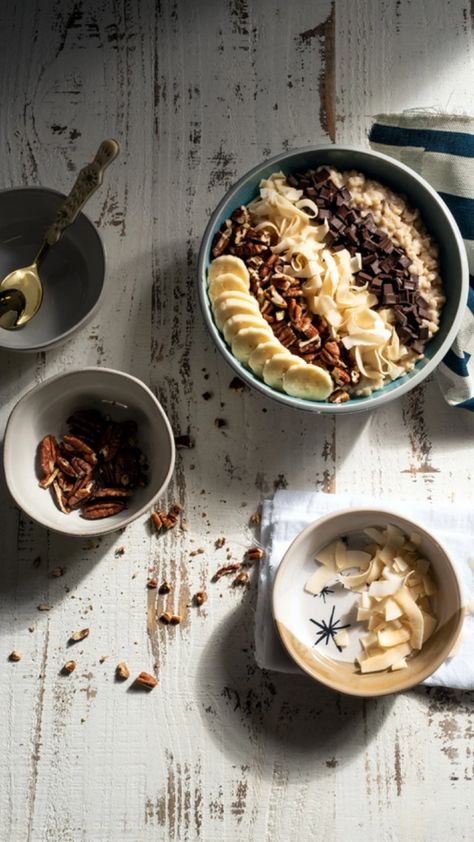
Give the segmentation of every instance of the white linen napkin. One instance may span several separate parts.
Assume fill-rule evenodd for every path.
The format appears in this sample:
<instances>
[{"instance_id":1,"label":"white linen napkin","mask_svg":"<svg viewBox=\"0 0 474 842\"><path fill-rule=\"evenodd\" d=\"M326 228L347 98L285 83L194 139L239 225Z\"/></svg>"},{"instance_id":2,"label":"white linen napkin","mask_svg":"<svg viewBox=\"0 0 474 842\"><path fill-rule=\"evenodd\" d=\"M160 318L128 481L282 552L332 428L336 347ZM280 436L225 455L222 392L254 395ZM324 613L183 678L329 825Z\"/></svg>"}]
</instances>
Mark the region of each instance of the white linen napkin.
<instances>
[{"instance_id":1,"label":"white linen napkin","mask_svg":"<svg viewBox=\"0 0 474 842\"><path fill-rule=\"evenodd\" d=\"M279 490L272 499L264 501L262 512L261 533L261 542L266 551L260 565L258 588L258 597L255 622L255 650L257 664L262 668L283 672L301 672L284 650L273 620L271 605L271 592L276 571L287 548L297 534L311 522L329 513L346 508L366 506L381 506L381 501L358 495ZM472 539L474 532L474 508L462 506L389 501L387 507L403 516L416 519L428 529L437 535L450 551L463 586L464 605L471 607L474 601L474 572L470 563L474 553ZM464 623L460 645L455 648L455 653L423 684L443 686L467 690L474 689L474 615L468 610Z\"/></svg>"}]
</instances>

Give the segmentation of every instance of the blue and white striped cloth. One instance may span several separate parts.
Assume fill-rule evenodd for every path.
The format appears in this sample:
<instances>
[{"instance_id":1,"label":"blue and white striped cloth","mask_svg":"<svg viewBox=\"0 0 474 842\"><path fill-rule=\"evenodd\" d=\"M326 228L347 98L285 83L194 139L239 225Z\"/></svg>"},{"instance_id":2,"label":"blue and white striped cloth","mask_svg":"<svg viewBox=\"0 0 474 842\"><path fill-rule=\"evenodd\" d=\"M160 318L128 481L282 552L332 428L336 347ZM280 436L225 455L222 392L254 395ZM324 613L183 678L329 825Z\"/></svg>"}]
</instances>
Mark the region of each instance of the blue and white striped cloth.
<instances>
[{"instance_id":1,"label":"blue and white striped cloth","mask_svg":"<svg viewBox=\"0 0 474 842\"><path fill-rule=\"evenodd\" d=\"M470 286L468 304L462 326L454 343L437 370L438 381L445 398L450 405L474 411L474 117L437 114L427 111L410 110L397 115L378 115L369 133L369 141L372 148L395 158L415 170L435 188L452 213L458 224L467 252L470 276Z\"/></svg>"}]
</instances>

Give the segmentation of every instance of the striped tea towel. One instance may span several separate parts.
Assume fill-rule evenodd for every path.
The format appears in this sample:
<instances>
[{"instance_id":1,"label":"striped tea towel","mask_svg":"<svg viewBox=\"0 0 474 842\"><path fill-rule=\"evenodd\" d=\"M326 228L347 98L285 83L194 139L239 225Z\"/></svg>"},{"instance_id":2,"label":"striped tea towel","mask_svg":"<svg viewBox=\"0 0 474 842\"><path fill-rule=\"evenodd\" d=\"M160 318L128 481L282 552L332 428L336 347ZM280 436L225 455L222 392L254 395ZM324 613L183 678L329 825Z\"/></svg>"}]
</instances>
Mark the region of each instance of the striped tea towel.
<instances>
[{"instance_id":1,"label":"striped tea towel","mask_svg":"<svg viewBox=\"0 0 474 842\"><path fill-rule=\"evenodd\" d=\"M390 155L415 170L435 188L452 213L459 227L467 252L470 276L470 286L468 304L462 326L454 343L437 370L438 381L445 398L450 405L474 411L474 139L474 117L441 114L423 110L409 110L400 114L378 115L369 133L370 144L375 150Z\"/></svg>"}]
</instances>

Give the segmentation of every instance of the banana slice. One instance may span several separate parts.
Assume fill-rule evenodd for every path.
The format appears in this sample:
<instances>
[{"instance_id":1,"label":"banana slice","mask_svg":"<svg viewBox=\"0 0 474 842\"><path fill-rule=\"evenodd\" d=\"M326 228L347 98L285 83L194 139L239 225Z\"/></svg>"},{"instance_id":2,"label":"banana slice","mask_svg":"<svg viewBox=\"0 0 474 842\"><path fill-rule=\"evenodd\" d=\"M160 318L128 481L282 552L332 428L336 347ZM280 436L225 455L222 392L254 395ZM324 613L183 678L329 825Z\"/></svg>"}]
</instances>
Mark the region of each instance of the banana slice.
<instances>
[{"instance_id":1,"label":"banana slice","mask_svg":"<svg viewBox=\"0 0 474 842\"><path fill-rule=\"evenodd\" d=\"M270 334L270 329L266 326L264 322L262 327L245 327L239 330L232 342L232 354L243 363L247 363L249 358L252 353Z\"/></svg>"},{"instance_id":2,"label":"banana slice","mask_svg":"<svg viewBox=\"0 0 474 842\"><path fill-rule=\"evenodd\" d=\"M224 338L228 344L232 344L235 337L239 331L248 327L260 328L267 331L267 336L271 332L269 327L261 315L257 314L250 314L243 313L230 317L225 323L223 329Z\"/></svg>"},{"instance_id":3,"label":"banana slice","mask_svg":"<svg viewBox=\"0 0 474 842\"><path fill-rule=\"evenodd\" d=\"M208 281L209 285L217 278L227 273L231 273L235 275L245 282L248 289L249 283L249 272L244 262L239 258L233 255L222 255L222 256L215 258L211 263L208 270Z\"/></svg>"},{"instance_id":4,"label":"banana slice","mask_svg":"<svg viewBox=\"0 0 474 842\"><path fill-rule=\"evenodd\" d=\"M223 302L229 300L230 298L234 299L238 299L242 301L252 301L258 308L258 304L257 300L251 293L238 290L226 290L217 296L213 299L212 306L214 310Z\"/></svg>"},{"instance_id":5,"label":"banana slice","mask_svg":"<svg viewBox=\"0 0 474 842\"><path fill-rule=\"evenodd\" d=\"M268 340L257 346L250 356L248 364L251 369L258 377L262 377L264 367L267 361L271 359L273 355L283 353L284 347L274 336Z\"/></svg>"},{"instance_id":6,"label":"banana slice","mask_svg":"<svg viewBox=\"0 0 474 842\"><path fill-rule=\"evenodd\" d=\"M227 273L221 275L210 283L209 281L208 294L211 302L224 293L232 293L236 291L249 295L249 287L248 282L246 282L236 275L231 273Z\"/></svg>"},{"instance_id":7,"label":"banana slice","mask_svg":"<svg viewBox=\"0 0 474 842\"><path fill-rule=\"evenodd\" d=\"M307 364L299 366L291 366L283 376L283 388L286 393L292 396L309 400L325 400L331 393L333 389L333 382L328 372L321 368L312 364Z\"/></svg>"},{"instance_id":8,"label":"banana slice","mask_svg":"<svg viewBox=\"0 0 474 842\"><path fill-rule=\"evenodd\" d=\"M231 298L227 298L218 305L214 307L214 316L217 327L222 331L224 324L230 317L241 314L259 314L259 308L256 301L247 296L246 299Z\"/></svg>"},{"instance_id":9,"label":"banana slice","mask_svg":"<svg viewBox=\"0 0 474 842\"><path fill-rule=\"evenodd\" d=\"M265 364L263 370L263 378L266 384L283 392L283 378L286 373L292 366L299 365L303 362L305 366L308 365L297 356L287 351L273 355Z\"/></svg>"}]
</instances>

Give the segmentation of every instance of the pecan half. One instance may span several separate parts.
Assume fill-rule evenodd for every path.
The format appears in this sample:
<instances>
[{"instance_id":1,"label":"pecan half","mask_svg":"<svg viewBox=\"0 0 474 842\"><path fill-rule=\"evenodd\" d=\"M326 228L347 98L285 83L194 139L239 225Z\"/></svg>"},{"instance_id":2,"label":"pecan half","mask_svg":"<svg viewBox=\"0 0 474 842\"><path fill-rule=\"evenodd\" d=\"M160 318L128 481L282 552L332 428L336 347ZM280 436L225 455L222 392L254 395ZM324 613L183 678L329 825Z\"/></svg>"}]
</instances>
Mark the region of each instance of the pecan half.
<instances>
[{"instance_id":1,"label":"pecan half","mask_svg":"<svg viewBox=\"0 0 474 842\"><path fill-rule=\"evenodd\" d=\"M111 517L121 512L126 508L126 504L122 502L108 502L104 501L99 503L88 503L81 509L81 516L85 519L97 519Z\"/></svg>"},{"instance_id":2,"label":"pecan half","mask_svg":"<svg viewBox=\"0 0 474 842\"><path fill-rule=\"evenodd\" d=\"M148 690L154 689L157 685L157 679L153 676L145 672L141 672L136 678L134 683L138 686Z\"/></svg>"},{"instance_id":3,"label":"pecan half","mask_svg":"<svg viewBox=\"0 0 474 842\"><path fill-rule=\"evenodd\" d=\"M120 446L122 438L122 429L119 424L110 423L107 428L102 438L99 453L105 462L109 462L116 456Z\"/></svg>"},{"instance_id":4,"label":"pecan half","mask_svg":"<svg viewBox=\"0 0 474 842\"><path fill-rule=\"evenodd\" d=\"M79 480L74 487L68 500L68 504L70 508L76 508L91 497L95 489L95 484L94 480L87 477L83 479Z\"/></svg>"},{"instance_id":5,"label":"pecan half","mask_svg":"<svg viewBox=\"0 0 474 842\"><path fill-rule=\"evenodd\" d=\"M211 580L215 582L219 580L222 576L229 575L239 570L241 566L240 563L230 563L232 564L225 565L217 570Z\"/></svg>"},{"instance_id":6,"label":"pecan half","mask_svg":"<svg viewBox=\"0 0 474 842\"><path fill-rule=\"evenodd\" d=\"M77 478L77 474L74 468L70 462L62 455L58 455L57 460L57 464L63 473L70 477L75 479Z\"/></svg>"},{"instance_id":7,"label":"pecan half","mask_svg":"<svg viewBox=\"0 0 474 842\"><path fill-rule=\"evenodd\" d=\"M38 448L38 456L40 468L42 473L42 477L39 483L41 487L46 488L51 485L57 475L56 462L58 455L58 447L56 439L53 435L47 435L41 441Z\"/></svg>"},{"instance_id":8,"label":"pecan half","mask_svg":"<svg viewBox=\"0 0 474 842\"><path fill-rule=\"evenodd\" d=\"M93 466L88 462L78 456L73 456L70 461L70 463L75 472L75 476L78 478L85 477L91 474L93 470Z\"/></svg>"},{"instance_id":9,"label":"pecan half","mask_svg":"<svg viewBox=\"0 0 474 842\"><path fill-rule=\"evenodd\" d=\"M103 488L95 489L93 495L94 499L109 498L119 498L124 499L132 496L132 490L121 487L105 487Z\"/></svg>"},{"instance_id":10,"label":"pecan half","mask_svg":"<svg viewBox=\"0 0 474 842\"><path fill-rule=\"evenodd\" d=\"M338 343L335 341L331 340L326 342L320 354L319 358L321 362L325 365L329 367L337 366L340 360L340 349Z\"/></svg>"},{"instance_id":11,"label":"pecan half","mask_svg":"<svg viewBox=\"0 0 474 842\"><path fill-rule=\"evenodd\" d=\"M332 371L331 375L333 379L338 386L343 387L347 385L351 382L351 377L348 371L339 366L335 366Z\"/></svg>"},{"instance_id":12,"label":"pecan half","mask_svg":"<svg viewBox=\"0 0 474 842\"><path fill-rule=\"evenodd\" d=\"M64 514L68 514L70 512L70 508L67 502L64 494L58 482L56 480L52 483L52 487L58 507Z\"/></svg>"},{"instance_id":13,"label":"pecan half","mask_svg":"<svg viewBox=\"0 0 474 842\"><path fill-rule=\"evenodd\" d=\"M63 441L67 449L81 454L83 459L93 465L97 464L97 460L98 458L96 452L80 438L76 436L65 434L63 437Z\"/></svg>"}]
</instances>

